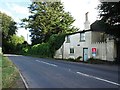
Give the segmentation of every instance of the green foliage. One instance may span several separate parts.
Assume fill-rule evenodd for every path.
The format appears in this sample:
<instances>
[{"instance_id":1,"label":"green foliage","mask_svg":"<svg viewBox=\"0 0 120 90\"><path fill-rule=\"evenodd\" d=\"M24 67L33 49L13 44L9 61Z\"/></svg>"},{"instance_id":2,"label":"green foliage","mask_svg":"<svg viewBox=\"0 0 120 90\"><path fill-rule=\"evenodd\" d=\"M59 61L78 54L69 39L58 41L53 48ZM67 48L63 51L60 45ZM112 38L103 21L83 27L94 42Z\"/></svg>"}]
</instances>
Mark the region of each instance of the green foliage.
<instances>
[{"instance_id":1,"label":"green foliage","mask_svg":"<svg viewBox=\"0 0 120 90\"><path fill-rule=\"evenodd\" d=\"M25 47L21 50L23 50L23 53L25 53L33 55L38 55L42 57L53 57L55 53L55 51L59 49L62 45L65 39L66 34L69 33L77 31L77 28L76 28L71 24L75 21L69 12L65 12L64 9L63 4L60 2L32 2L32 3L29 8L30 9L30 13L32 13L32 16L31 14L27 20L26 18L21 21L29 23L24 25L25 28L29 28L31 33L32 46L30 47Z\"/></svg>"},{"instance_id":2,"label":"green foliage","mask_svg":"<svg viewBox=\"0 0 120 90\"><path fill-rule=\"evenodd\" d=\"M23 53L27 53L29 49L27 48L29 47L25 47L23 48L22 49Z\"/></svg>"},{"instance_id":3,"label":"green foliage","mask_svg":"<svg viewBox=\"0 0 120 90\"><path fill-rule=\"evenodd\" d=\"M51 57L51 53L49 49L50 48L48 43L41 43L43 44L38 44L31 47L32 48L28 47L23 48L24 53L30 54L33 55L37 55L41 57Z\"/></svg>"},{"instance_id":4,"label":"green foliage","mask_svg":"<svg viewBox=\"0 0 120 90\"><path fill-rule=\"evenodd\" d=\"M98 59L93 57L89 58L86 62L86 63L97 64L117 64L113 61L110 61Z\"/></svg>"},{"instance_id":5,"label":"green foliage","mask_svg":"<svg viewBox=\"0 0 120 90\"><path fill-rule=\"evenodd\" d=\"M5 39L9 38L11 35L15 34L17 27L15 26L16 24L12 19L12 18L4 13L1 13L0 11L0 19L2 32L2 38Z\"/></svg>"},{"instance_id":6,"label":"green foliage","mask_svg":"<svg viewBox=\"0 0 120 90\"><path fill-rule=\"evenodd\" d=\"M74 61L76 59L72 58L69 58L66 60L70 61Z\"/></svg>"},{"instance_id":7,"label":"green foliage","mask_svg":"<svg viewBox=\"0 0 120 90\"><path fill-rule=\"evenodd\" d=\"M13 21L12 18L4 13L1 13L0 11L0 22L3 22L1 23L2 35L3 40L4 39L8 39L11 35L15 34L15 33L17 29L16 25L15 27L16 23L16 22Z\"/></svg>"},{"instance_id":8,"label":"green foliage","mask_svg":"<svg viewBox=\"0 0 120 90\"><path fill-rule=\"evenodd\" d=\"M18 44L22 44L25 40L23 36L20 37L14 34L14 35L10 37L10 41L9 42L16 46Z\"/></svg>"},{"instance_id":9,"label":"green foliage","mask_svg":"<svg viewBox=\"0 0 120 90\"><path fill-rule=\"evenodd\" d=\"M57 50L61 47L65 40L65 36L67 35L63 34L59 34L61 35L55 34L51 36L48 42L50 46L50 49L49 49L52 54L52 58L54 55L56 50Z\"/></svg>"},{"instance_id":10,"label":"green foliage","mask_svg":"<svg viewBox=\"0 0 120 90\"><path fill-rule=\"evenodd\" d=\"M7 52L8 54L8 52L13 50L14 48L15 47L11 44L13 43L10 43L11 38L15 33L17 29L16 25L16 21L15 23L12 18L4 13L1 13L0 11L0 20L1 24L0 22L1 26L2 27L0 27L2 31L2 43L3 53ZM1 30L0 32L1 34Z\"/></svg>"},{"instance_id":11,"label":"green foliage","mask_svg":"<svg viewBox=\"0 0 120 90\"><path fill-rule=\"evenodd\" d=\"M2 55L0 53L0 67L2 67Z\"/></svg>"},{"instance_id":12,"label":"green foliage","mask_svg":"<svg viewBox=\"0 0 120 90\"><path fill-rule=\"evenodd\" d=\"M71 24L75 21L69 12L65 12L64 9L63 4L60 2L34 2L30 5L29 10L30 8L30 13L32 13L32 14L27 20L26 18L21 21L25 22L29 22L28 23L25 27L30 29L32 39L32 43L33 45L44 42L48 42L49 39L52 34L57 34L66 33L75 32L77 29Z\"/></svg>"},{"instance_id":13,"label":"green foliage","mask_svg":"<svg viewBox=\"0 0 120 90\"><path fill-rule=\"evenodd\" d=\"M116 42L117 53L116 58L117 56L116 60L119 64L120 60L120 1L118 2L104 2L99 5L98 8L100 12L99 14L101 18L100 22L101 20L103 24L103 25L100 26L107 28L105 30L104 29L105 33L109 34L113 36L114 36L114 38ZM99 23L98 24L99 26Z\"/></svg>"},{"instance_id":14,"label":"green foliage","mask_svg":"<svg viewBox=\"0 0 120 90\"><path fill-rule=\"evenodd\" d=\"M0 89L2 89L2 56L0 52Z\"/></svg>"},{"instance_id":15,"label":"green foliage","mask_svg":"<svg viewBox=\"0 0 120 90\"><path fill-rule=\"evenodd\" d=\"M66 61L76 62L80 62L80 59L69 58L65 60L68 60Z\"/></svg>"},{"instance_id":16,"label":"green foliage","mask_svg":"<svg viewBox=\"0 0 120 90\"><path fill-rule=\"evenodd\" d=\"M24 47L23 50L22 48L23 54L27 54L36 55L42 57L53 57L55 53L55 51L59 49L64 42L65 38L65 34L59 34L61 35L54 34L56 35L52 35L47 43L37 44L30 47L31 46Z\"/></svg>"},{"instance_id":17,"label":"green foliage","mask_svg":"<svg viewBox=\"0 0 120 90\"><path fill-rule=\"evenodd\" d=\"M119 32L120 24L120 2L103 2L98 6L99 12L99 14L101 18L102 23L108 24L108 30L107 28L105 32L109 34L116 36L115 37L120 39L120 32L119 34L120 30Z\"/></svg>"},{"instance_id":18,"label":"green foliage","mask_svg":"<svg viewBox=\"0 0 120 90\"><path fill-rule=\"evenodd\" d=\"M80 56L75 59L80 60L81 60L82 56Z\"/></svg>"},{"instance_id":19,"label":"green foliage","mask_svg":"<svg viewBox=\"0 0 120 90\"><path fill-rule=\"evenodd\" d=\"M65 36L67 36L65 34L61 34L57 35L59 34L55 34L51 36L48 42L48 44L49 42L51 53L52 51L54 56L55 51L59 49L61 47L65 40Z\"/></svg>"},{"instance_id":20,"label":"green foliage","mask_svg":"<svg viewBox=\"0 0 120 90\"><path fill-rule=\"evenodd\" d=\"M10 60L6 57L2 57L2 88L12 88L13 86L16 82L16 80L19 76L18 70L17 70Z\"/></svg>"},{"instance_id":21,"label":"green foliage","mask_svg":"<svg viewBox=\"0 0 120 90\"><path fill-rule=\"evenodd\" d=\"M9 40L4 42L4 47L6 48L3 48L3 52L12 53L19 53L21 51L20 48L21 50L23 45L21 44L24 43L24 37L22 36L20 37L14 34L15 35L10 36Z\"/></svg>"},{"instance_id":22,"label":"green foliage","mask_svg":"<svg viewBox=\"0 0 120 90\"><path fill-rule=\"evenodd\" d=\"M0 20L2 21L0 21L2 25L1 24L2 34L2 49L3 47L2 51L3 49L3 53L17 53L22 50L20 50L22 47L22 43L24 43L24 41L25 41L23 36L20 37L16 35L16 31L17 29L16 24L10 16L9 16L4 13L1 13L0 11ZM1 30L0 32L1 34Z\"/></svg>"}]
</instances>

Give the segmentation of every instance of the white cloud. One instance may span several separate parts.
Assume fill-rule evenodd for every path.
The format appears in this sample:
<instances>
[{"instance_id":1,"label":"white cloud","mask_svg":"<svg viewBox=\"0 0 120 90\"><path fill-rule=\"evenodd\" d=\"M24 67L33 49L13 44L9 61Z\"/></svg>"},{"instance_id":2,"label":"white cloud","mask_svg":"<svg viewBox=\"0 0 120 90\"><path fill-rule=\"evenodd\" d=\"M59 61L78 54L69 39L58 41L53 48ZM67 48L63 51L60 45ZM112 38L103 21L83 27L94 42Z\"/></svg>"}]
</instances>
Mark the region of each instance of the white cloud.
<instances>
[{"instance_id":1,"label":"white cloud","mask_svg":"<svg viewBox=\"0 0 120 90\"><path fill-rule=\"evenodd\" d=\"M4 9L1 9L0 7L0 10L1 12L6 14L11 17L13 16L11 12Z\"/></svg>"},{"instance_id":2,"label":"white cloud","mask_svg":"<svg viewBox=\"0 0 120 90\"><path fill-rule=\"evenodd\" d=\"M92 23L96 20L97 14L97 10L95 9L99 3L99 0L68 0L70 1L66 0L60 0L62 1L65 8L65 11L69 11L76 20L73 25L74 25L79 28L82 29L84 29L85 15L86 12L89 12L89 19L90 23Z\"/></svg>"},{"instance_id":3,"label":"white cloud","mask_svg":"<svg viewBox=\"0 0 120 90\"><path fill-rule=\"evenodd\" d=\"M29 31L23 28L20 28L18 29L16 34L19 36L22 36L20 35L24 36L25 39L30 45L31 43L30 39L32 38L29 37L30 33Z\"/></svg>"},{"instance_id":4,"label":"white cloud","mask_svg":"<svg viewBox=\"0 0 120 90\"><path fill-rule=\"evenodd\" d=\"M100 0L61 0L64 4L65 11L69 11L71 14L76 20L74 24L73 25L77 26L77 27L81 29L79 30L83 30L84 29L85 15L86 12L89 12L89 19L90 23L92 23L96 20L97 16L97 14L98 14L96 9L95 9L100 2L98 1ZM8 7L10 8L10 11L8 11L5 9L0 10L4 12L10 16L12 16L16 22L19 22L21 18L23 18L29 16L29 9L28 9L26 5L26 7L18 5L19 4L12 3L8 3L7 6ZM30 33L26 30L21 28L20 27L17 34L19 35L23 35L25 38L26 41L27 39L27 33ZM30 42L30 41L31 40L27 41ZM19 1L21 0L17 0Z\"/></svg>"},{"instance_id":5,"label":"white cloud","mask_svg":"<svg viewBox=\"0 0 120 90\"><path fill-rule=\"evenodd\" d=\"M20 6L16 4L12 4L12 5L11 9L17 13L20 14L24 14L22 15L28 16L29 14L29 9L26 7Z\"/></svg>"},{"instance_id":6,"label":"white cloud","mask_svg":"<svg viewBox=\"0 0 120 90\"><path fill-rule=\"evenodd\" d=\"M30 2L32 0L2 0L0 1L10 2L14 3L15 2L19 3L20 2Z\"/></svg>"},{"instance_id":7,"label":"white cloud","mask_svg":"<svg viewBox=\"0 0 120 90\"><path fill-rule=\"evenodd\" d=\"M21 22L21 18L17 17L16 15L12 14L13 13L7 10L3 9L0 8L0 10L1 12L6 14L12 18L15 22L20 23Z\"/></svg>"},{"instance_id":8,"label":"white cloud","mask_svg":"<svg viewBox=\"0 0 120 90\"><path fill-rule=\"evenodd\" d=\"M2 7L0 7L0 11L7 14L8 15L14 19L14 21L18 23L18 24L21 22L21 18L22 19L29 16L29 10L26 5L26 8L25 6L21 6L20 4L13 2L6 2L4 6ZM24 29L24 28L18 28L17 33L15 33L19 36L22 36L20 35L24 36L25 40L29 43L31 43L30 38L28 35L30 35L30 32L29 31ZM18 27L19 27L19 25L17 25Z\"/></svg>"}]
</instances>

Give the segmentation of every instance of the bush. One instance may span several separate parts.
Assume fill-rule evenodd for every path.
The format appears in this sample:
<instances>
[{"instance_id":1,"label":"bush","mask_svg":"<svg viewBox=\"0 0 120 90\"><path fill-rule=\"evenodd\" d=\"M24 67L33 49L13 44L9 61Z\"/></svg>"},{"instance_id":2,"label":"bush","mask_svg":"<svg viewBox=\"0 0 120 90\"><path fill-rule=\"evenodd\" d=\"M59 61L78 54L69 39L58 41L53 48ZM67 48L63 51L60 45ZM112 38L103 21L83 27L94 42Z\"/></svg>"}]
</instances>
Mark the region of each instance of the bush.
<instances>
[{"instance_id":1,"label":"bush","mask_svg":"<svg viewBox=\"0 0 120 90\"><path fill-rule=\"evenodd\" d=\"M56 50L58 50L63 44L65 40L65 34L58 34L60 35L56 34L53 34L49 39L48 44L49 42L49 46L50 48L49 49L51 53L51 56L54 57Z\"/></svg>"},{"instance_id":2,"label":"bush","mask_svg":"<svg viewBox=\"0 0 120 90\"><path fill-rule=\"evenodd\" d=\"M80 58L79 60L80 56L78 59L70 58L66 59L66 60L74 62L80 62Z\"/></svg>"},{"instance_id":3,"label":"bush","mask_svg":"<svg viewBox=\"0 0 120 90\"><path fill-rule=\"evenodd\" d=\"M27 53L28 51L28 47L26 47L22 49L23 53Z\"/></svg>"},{"instance_id":4,"label":"bush","mask_svg":"<svg viewBox=\"0 0 120 90\"><path fill-rule=\"evenodd\" d=\"M24 53L33 55L37 55L41 57L51 57L51 53L49 49L50 49L49 44L47 43L41 43L43 44L38 44L31 47L29 47L23 48Z\"/></svg>"},{"instance_id":5,"label":"bush","mask_svg":"<svg viewBox=\"0 0 120 90\"><path fill-rule=\"evenodd\" d=\"M82 56L80 56L75 59L77 60L81 60Z\"/></svg>"},{"instance_id":6,"label":"bush","mask_svg":"<svg viewBox=\"0 0 120 90\"><path fill-rule=\"evenodd\" d=\"M72 58L69 58L66 60L70 61L74 61L76 59Z\"/></svg>"},{"instance_id":7,"label":"bush","mask_svg":"<svg viewBox=\"0 0 120 90\"><path fill-rule=\"evenodd\" d=\"M38 54L39 55L43 57L51 57L51 53L49 49L50 49L49 44L47 43L41 43L43 44L39 44L36 48L37 50L36 51Z\"/></svg>"},{"instance_id":8,"label":"bush","mask_svg":"<svg viewBox=\"0 0 120 90\"><path fill-rule=\"evenodd\" d=\"M65 34L58 34L60 35L56 34L53 34L50 38L48 42L52 48L53 46L55 50L58 50L63 44L65 40Z\"/></svg>"},{"instance_id":9,"label":"bush","mask_svg":"<svg viewBox=\"0 0 120 90\"><path fill-rule=\"evenodd\" d=\"M95 58L91 57L93 58L89 58L86 62L88 63L95 64L115 64L115 63L111 61L103 60Z\"/></svg>"},{"instance_id":10,"label":"bush","mask_svg":"<svg viewBox=\"0 0 120 90\"><path fill-rule=\"evenodd\" d=\"M48 39L50 40L46 43L38 44L28 47L24 47L22 48L22 52L23 54L27 54L30 55L28 54L32 55L36 55L40 57L52 57L53 58L56 51L57 50L61 47L64 42L65 38L65 34L61 34L57 35L58 34L54 34Z\"/></svg>"}]
</instances>

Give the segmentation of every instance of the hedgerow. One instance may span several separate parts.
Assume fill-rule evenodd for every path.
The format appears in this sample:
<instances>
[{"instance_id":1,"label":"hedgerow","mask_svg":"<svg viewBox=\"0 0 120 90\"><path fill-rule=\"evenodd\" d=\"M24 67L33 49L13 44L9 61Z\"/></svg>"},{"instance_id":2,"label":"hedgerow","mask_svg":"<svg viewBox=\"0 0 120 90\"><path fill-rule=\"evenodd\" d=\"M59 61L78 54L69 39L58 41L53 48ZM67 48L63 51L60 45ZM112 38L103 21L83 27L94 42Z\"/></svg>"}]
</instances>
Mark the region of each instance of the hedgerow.
<instances>
[{"instance_id":1,"label":"hedgerow","mask_svg":"<svg viewBox=\"0 0 120 90\"><path fill-rule=\"evenodd\" d=\"M47 43L37 44L30 47L26 47L22 49L25 55L26 54L37 55L41 57L53 57L55 53L55 51L59 49L64 42L65 38L65 34L59 34L61 35L53 34L49 39L49 41Z\"/></svg>"}]
</instances>

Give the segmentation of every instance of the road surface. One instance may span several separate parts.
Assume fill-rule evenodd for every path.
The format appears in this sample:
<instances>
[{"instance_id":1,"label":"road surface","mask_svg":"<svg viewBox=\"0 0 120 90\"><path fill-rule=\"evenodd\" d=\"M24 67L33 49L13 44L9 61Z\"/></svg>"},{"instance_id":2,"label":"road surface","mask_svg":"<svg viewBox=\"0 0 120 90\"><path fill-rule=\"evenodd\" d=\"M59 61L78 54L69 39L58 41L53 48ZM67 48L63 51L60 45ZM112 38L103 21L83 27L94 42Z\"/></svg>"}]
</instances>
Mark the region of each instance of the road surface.
<instances>
[{"instance_id":1,"label":"road surface","mask_svg":"<svg viewBox=\"0 0 120 90\"><path fill-rule=\"evenodd\" d=\"M120 87L120 83L118 79L118 70L119 72L118 66L110 65L100 65L80 63L72 62L68 62L59 60L49 59L38 58L26 56L18 55L11 55L7 54L6 56L8 56L11 61L16 65L21 72L25 79L28 84L29 88L116 88Z\"/></svg>"}]
</instances>

